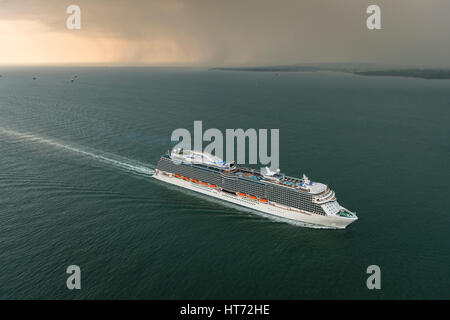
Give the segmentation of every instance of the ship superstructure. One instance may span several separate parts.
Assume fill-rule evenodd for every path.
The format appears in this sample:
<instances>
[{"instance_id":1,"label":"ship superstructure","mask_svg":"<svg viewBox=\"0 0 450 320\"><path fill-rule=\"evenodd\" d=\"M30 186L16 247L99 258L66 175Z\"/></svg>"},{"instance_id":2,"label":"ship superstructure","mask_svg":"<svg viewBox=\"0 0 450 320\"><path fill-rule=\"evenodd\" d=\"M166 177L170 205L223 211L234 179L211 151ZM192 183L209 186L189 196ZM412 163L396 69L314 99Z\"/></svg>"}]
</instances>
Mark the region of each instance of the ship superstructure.
<instances>
[{"instance_id":1,"label":"ship superstructure","mask_svg":"<svg viewBox=\"0 0 450 320\"><path fill-rule=\"evenodd\" d=\"M237 166L232 162L226 162L219 158L210 154L192 150L175 149L161 157L156 168L154 177L159 180L173 184L217 198L269 214L287 219L298 221L315 226L333 228L344 228L357 219L356 214L342 207L336 200L335 192L326 185L318 182L314 182L304 175L301 179L284 175L280 170L272 171L266 167L258 171L253 169Z\"/></svg>"}]
</instances>

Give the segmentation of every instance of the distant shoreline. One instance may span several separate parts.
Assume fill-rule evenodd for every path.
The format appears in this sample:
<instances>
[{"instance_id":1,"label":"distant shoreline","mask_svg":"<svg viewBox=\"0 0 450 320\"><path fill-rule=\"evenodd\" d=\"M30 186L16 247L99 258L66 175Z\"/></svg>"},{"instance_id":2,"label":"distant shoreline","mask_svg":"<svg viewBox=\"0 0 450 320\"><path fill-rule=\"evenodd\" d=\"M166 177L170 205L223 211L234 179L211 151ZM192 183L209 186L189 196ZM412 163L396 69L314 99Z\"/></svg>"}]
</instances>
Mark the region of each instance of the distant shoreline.
<instances>
[{"instance_id":1,"label":"distant shoreline","mask_svg":"<svg viewBox=\"0 0 450 320\"><path fill-rule=\"evenodd\" d=\"M430 69L409 69L407 70L394 70L372 71L354 72L355 74L367 76L384 76L405 77L409 77L427 79L450 79L450 70Z\"/></svg>"},{"instance_id":2,"label":"distant shoreline","mask_svg":"<svg viewBox=\"0 0 450 320\"><path fill-rule=\"evenodd\" d=\"M285 67L281 66L281 67L274 66L272 67L233 67L227 68L225 67L211 68L208 70L215 71L237 71L260 72L312 72L319 71L319 69L315 67L301 66L297 66L299 67L293 66Z\"/></svg>"},{"instance_id":3,"label":"distant shoreline","mask_svg":"<svg viewBox=\"0 0 450 320\"><path fill-rule=\"evenodd\" d=\"M427 79L450 79L450 69L430 69L408 68L390 68L369 64L322 64L309 66L307 65L279 66L255 67L224 67L210 68L209 71L225 71L248 72L274 72L278 73L285 72L307 72L328 71L352 73L357 75L368 76L384 76L405 77Z\"/></svg>"}]
</instances>

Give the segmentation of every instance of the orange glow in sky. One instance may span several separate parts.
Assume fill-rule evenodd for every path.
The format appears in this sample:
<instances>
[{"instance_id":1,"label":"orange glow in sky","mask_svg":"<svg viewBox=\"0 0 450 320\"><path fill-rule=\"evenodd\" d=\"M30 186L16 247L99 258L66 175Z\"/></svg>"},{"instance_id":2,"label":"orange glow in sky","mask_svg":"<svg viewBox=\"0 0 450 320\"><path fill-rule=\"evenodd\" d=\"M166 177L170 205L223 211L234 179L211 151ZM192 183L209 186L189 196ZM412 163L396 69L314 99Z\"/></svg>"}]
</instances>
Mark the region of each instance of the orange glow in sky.
<instances>
[{"instance_id":1,"label":"orange glow in sky","mask_svg":"<svg viewBox=\"0 0 450 320\"><path fill-rule=\"evenodd\" d=\"M0 43L2 44L0 52L0 65L61 64L97 64L120 63L127 64L131 63L154 64L195 63L196 59L180 49L177 43L169 39L133 40L104 36L92 36L88 37L77 35L79 31L62 28L62 31L55 31L50 29L36 20L8 20L0 22Z\"/></svg>"}]
</instances>

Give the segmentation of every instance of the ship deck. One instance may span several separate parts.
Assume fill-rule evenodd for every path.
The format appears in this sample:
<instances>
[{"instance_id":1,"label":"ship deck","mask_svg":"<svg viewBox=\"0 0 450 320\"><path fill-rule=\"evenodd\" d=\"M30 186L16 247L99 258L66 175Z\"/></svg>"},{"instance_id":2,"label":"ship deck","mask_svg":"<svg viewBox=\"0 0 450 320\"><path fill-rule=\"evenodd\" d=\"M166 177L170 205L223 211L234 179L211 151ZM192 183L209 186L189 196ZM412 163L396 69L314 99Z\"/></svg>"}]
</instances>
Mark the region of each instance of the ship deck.
<instances>
[{"instance_id":1,"label":"ship deck","mask_svg":"<svg viewBox=\"0 0 450 320\"><path fill-rule=\"evenodd\" d=\"M255 179L253 180L278 184L300 190L304 191L308 191L308 190L298 185L304 181L298 178L287 176L280 174L279 177L272 177L274 178L264 176L257 170L245 167L238 167L227 171L225 169L224 173L228 174L232 174L236 176L251 179Z\"/></svg>"}]
</instances>

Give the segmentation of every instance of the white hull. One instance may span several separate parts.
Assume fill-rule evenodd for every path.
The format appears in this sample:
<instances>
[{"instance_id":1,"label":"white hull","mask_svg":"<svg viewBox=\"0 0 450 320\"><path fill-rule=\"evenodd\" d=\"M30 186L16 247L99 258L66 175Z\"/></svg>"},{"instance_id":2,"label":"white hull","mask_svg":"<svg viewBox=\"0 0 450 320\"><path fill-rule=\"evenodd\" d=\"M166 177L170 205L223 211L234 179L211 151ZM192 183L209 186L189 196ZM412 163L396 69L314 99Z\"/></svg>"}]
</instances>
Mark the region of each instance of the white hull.
<instances>
[{"instance_id":1,"label":"white hull","mask_svg":"<svg viewBox=\"0 0 450 320\"><path fill-rule=\"evenodd\" d=\"M165 182L210 196L219 199L261 212L278 217L318 227L338 229L343 229L351 223L357 220L357 218L350 218L335 216L324 216L292 208L284 207L280 205L272 203L264 203L244 197L234 195L206 186L177 178L170 175L166 175L157 170L153 177L161 181Z\"/></svg>"}]
</instances>

